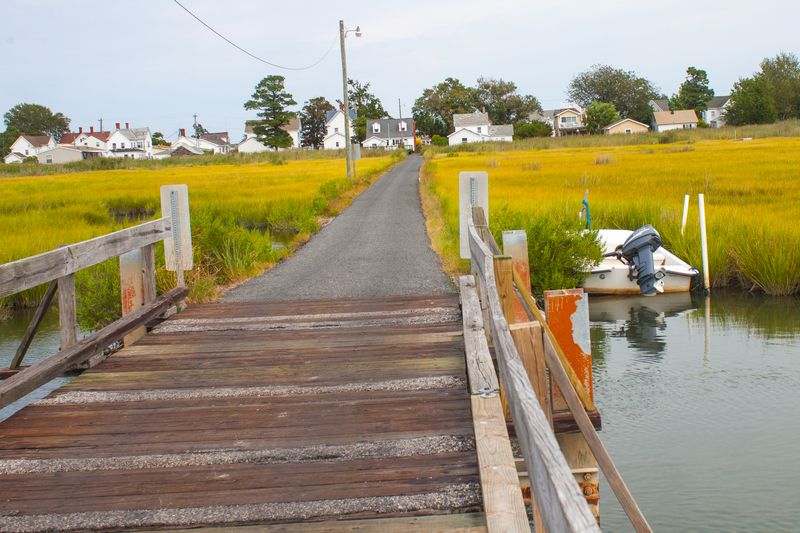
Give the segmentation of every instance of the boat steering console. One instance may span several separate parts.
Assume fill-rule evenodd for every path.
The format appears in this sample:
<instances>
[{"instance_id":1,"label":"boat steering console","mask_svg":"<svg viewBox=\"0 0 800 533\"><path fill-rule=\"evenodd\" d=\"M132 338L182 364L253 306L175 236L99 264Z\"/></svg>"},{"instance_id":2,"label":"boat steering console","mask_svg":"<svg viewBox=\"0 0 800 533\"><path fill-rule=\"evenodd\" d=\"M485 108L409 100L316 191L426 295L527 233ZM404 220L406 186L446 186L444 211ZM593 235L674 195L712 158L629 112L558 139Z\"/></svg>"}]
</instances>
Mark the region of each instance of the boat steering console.
<instances>
[{"instance_id":1,"label":"boat steering console","mask_svg":"<svg viewBox=\"0 0 800 533\"><path fill-rule=\"evenodd\" d=\"M640 289L641 294L645 296L653 296L664 291L664 279L666 272L663 268L656 270L653 257L654 252L662 245L662 239L656 229L651 225L646 225L635 230L623 244L617 247L615 251L604 255L604 257L614 257L630 267L629 278L636 281Z\"/></svg>"}]
</instances>

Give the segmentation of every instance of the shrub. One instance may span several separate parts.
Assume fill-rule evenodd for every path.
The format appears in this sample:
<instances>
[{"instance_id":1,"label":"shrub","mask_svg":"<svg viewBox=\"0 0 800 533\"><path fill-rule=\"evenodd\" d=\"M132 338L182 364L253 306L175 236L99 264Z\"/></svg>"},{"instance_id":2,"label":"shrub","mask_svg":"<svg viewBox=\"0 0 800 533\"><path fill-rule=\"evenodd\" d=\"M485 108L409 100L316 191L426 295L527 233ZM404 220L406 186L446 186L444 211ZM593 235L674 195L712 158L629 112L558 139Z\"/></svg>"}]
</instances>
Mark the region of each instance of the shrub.
<instances>
[{"instance_id":1,"label":"shrub","mask_svg":"<svg viewBox=\"0 0 800 533\"><path fill-rule=\"evenodd\" d=\"M446 137L439 135L434 134L431 138L431 144L435 146L448 146L448 140Z\"/></svg>"},{"instance_id":2,"label":"shrub","mask_svg":"<svg viewBox=\"0 0 800 533\"><path fill-rule=\"evenodd\" d=\"M514 140L536 137L549 137L552 135L553 131L549 124L539 121L533 121L529 122L520 122L514 125Z\"/></svg>"}]
</instances>

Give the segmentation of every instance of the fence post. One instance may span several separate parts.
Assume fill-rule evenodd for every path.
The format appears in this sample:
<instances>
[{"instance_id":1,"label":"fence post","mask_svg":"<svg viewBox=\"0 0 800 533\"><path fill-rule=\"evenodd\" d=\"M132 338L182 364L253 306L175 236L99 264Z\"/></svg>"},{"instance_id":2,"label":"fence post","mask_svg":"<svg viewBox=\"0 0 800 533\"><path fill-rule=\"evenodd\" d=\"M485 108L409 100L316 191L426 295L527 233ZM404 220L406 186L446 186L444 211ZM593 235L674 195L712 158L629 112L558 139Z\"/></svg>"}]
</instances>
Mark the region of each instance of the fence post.
<instances>
[{"instance_id":1,"label":"fence post","mask_svg":"<svg viewBox=\"0 0 800 533\"><path fill-rule=\"evenodd\" d=\"M155 280L154 245L150 245L126 253L119 256L120 268L120 292L122 316L126 316L134 312L142 306L155 300ZM128 346L134 343L146 333L146 329L143 325L124 337L124 344Z\"/></svg>"},{"instance_id":2,"label":"fence post","mask_svg":"<svg viewBox=\"0 0 800 533\"><path fill-rule=\"evenodd\" d=\"M164 239L165 262L167 270L176 272L177 286L185 286L184 271L193 269L193 262L191 232L189 208L188 189L187 185L167 185L160 188L162 217L170 219L171 229L171 235Z\"/></svg>"},{"instance_id":3,"label":"fence post","mask_svg":"<svg viewBox=\"0 0 800 533\"><path fill-rule=\"evenodd\" d=\"M589 333L588 301L581 288L563 290L545 291L546 320L569 362L591 399L593 399L591 347ZM597 462L581 431L556 434L562 451L595 517L599 519L599 472ZM553 383L553 411L569 409L558 387Z\"/></svg>"},{"instance_id":4,"label":"fence post","mask_svg":"<svg viewBox=\"0 0 800 533\"><path fill-rule=\"evenodd\" d=\"M60 334L60 345L62 352L77 343L77 308L75 282L74 274L69 274L58 279L58 303Z\"/></svg>"},{"instance_id":5,"label":"fence post","mask_svg":"<svg viewBox=\"0 0 800 533\"><path fill-rule=\"evenodd\" d=\"M488 174L485 172L461 172L459 175L459 217L460 257L463 259L470 259L468 220L468 215L473 207L482 207L487 222L489 218L488 185Z\"/></svg>"}]
</instances>

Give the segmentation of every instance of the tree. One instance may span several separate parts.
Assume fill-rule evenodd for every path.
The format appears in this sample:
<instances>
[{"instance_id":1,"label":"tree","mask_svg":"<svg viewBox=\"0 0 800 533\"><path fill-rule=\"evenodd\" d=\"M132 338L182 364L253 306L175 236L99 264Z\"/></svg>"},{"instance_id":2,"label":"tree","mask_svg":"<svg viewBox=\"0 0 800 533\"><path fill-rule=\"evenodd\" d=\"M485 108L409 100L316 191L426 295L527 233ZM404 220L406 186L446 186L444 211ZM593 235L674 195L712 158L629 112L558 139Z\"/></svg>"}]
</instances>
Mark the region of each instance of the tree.
<instances>
[{"instance_id":1,"label":"tree","mask_svg":"<svg viewBox=\"0 0 800 533\"><path fill-rule=\"evenodd\" d=\"M605 127L619 120L620 116L614 104L597 101L590 104L586 109L586 128L589 133L596 134L601 133Z\"/></svg>"},{"instance_id":2,"label":"tree","mask_svg":"<svg viewBox=\"0 0 800 533\"><path fill-rule=\"evenodd\" d=\"M699 116L703 111L707 110L707 104L714 96L714 90L709 87L709 81L706 71L692 67L688 67L685 81L680 85L678 93L670 99L670 103L671 109L679 110L684 109L692 109L696 111Z\"/></svg>"},{"instance_id":3,"label":"tree","mask_svg":"<svg viewBox=\"0 0 800 533\"><path fill-rule=\"evenodd\" d=\"M389 117L379 98L370 92L370 83L362 83L356 80L348 79L348 98L351 109L355 111L356 117L352 124L353 131L352 136L354 142L362 142L366 137L366 123L368 119L377 119ZM340 106L344 106L341 101L337 100Z\"/></svg>"},{"instance_id":4,"label":"tree","mask_svg":"<svg viewBox=\"0 0 800 533\"><path fill-rule=\"evenodd\" d=\"M431 144L435 146L447 146L449 143L448 138L437 134L434 134L431 138Z\"/></svg>"},{"instance_id":5,"label":"tree","mask_svg":"<svg viewBox=\"0 0 800 533\"><path fill-rule=\"evenodd\" d=\"M436 134L446 136L453 130L453 113L472 113L479 105L475 89L465 86L457 79L449 77L442 82L430 88L424 90L421 96L415 101L412 112L418 130L427 135L432 135Z\"/></svg>"},{"instance_id":6,"label":"tree","mask_svg":"<svg viewBox=\"0 0 800 533\"><path fill-rule=\"evenodd\" d=\"M164 137L163 133L158 131L152 134L152 143L154 146L165 145L169 145L169 143Z\"/></svg>"},{"instance_id":7,"label":"tree","mask_svg":"<svg viewBox=\"0 0 800 533\"><path fill-rule=\"evenodd\" d=\"M244 103L244 108L248 110L258 110L257 116L261 119L258 125L253 128L259 142L276 149L290 147L292 143L292 138L283 128L295 114L287 110L288 106L296 105L296 101L293 100L292 95L285 90L284 82L285 78L279 75L272 75L262 79L256 86L250 100Z\"/></svg>"},{"instance_id":8,"label":"tree","mask_svg":"<svg viewBox=\"0 0 800 533\"><path fill-rule=\"evenodd\" d=\"M517 86L513 82L505 80L480 77L477 81L475 91L478 107L488 112L492 124L507 124L527 121L530 114L535 111L541 111L542 107L537 99L531 95L521 95L517 93Z\"/></svg>"},{"instance_id":9,"label":"tree","mask_svg":"<svg viewBox=\"0 0 800 533\"><path fill-rule=\"evenodd\" d=\"M770 84L778 118L782 120L790 118L800 118L800 62L795 54L788 53L781 53L772 58L765 58L761 64L761 76Z\"/></svg>"},{"instance_id":10,"label":"tree","mask_svg":"<svg viewBox=\"0 0 800 533\"><path fill-rule=\"evenodd\" d=\"M8 126L4 132L0 134L0 157L5 157L10 151L11 146L16 140L19 137L20 133L14 126Z\"/></svg>"},{"instance_id":11,"label":"tree","mask_svg":"<svg viewBox=\"0 0 800 533\"><path fill-rule=\"evenodd\" d=\"M194 122L193 127L194 132L192 136L197 139L200 139L202 135L209 134L208 130L203 127L201 123L195 123Z\"/></svg>"},{"instance_id":12,"label":"tree","mask_svg":"<svg viewBox=\"0 0 800 533\"><path fill-rule=\"evenodd\" d=\"M50 135L58 142L63 134L69 131L70 119L61 113L54 113L48 108L44 106L36 104L21 103L14 106L4 115L5 123L7 127L14 127L17 131L31 135Z\"/></svg>"},{"instance_id":13,"label":"tree","mask_svg":"<svg viewBox=\"0 0 800 533\"><path fill-rule=\"evenodd\" d=\"M300 113L301 127L301 145L305 147L310 147L316 149L321 149L326 135L326 112L336 109L325 97L321 96L308 100Z\"/></svg>"},{"instance_id":14,"label":"tree","mask_svg":"<svg viewBox=\"0 0 800 533\"><path fill-rule=\"evenodd\" d=\"M552 136L553 130L549 124L541 121L525 121L519 122L514 126L514 139L521 139L535 137L548 137Z\"/></svg>"},{"instance_id":15,"label":"tree","mask_svg":"<svg viewBox=\"0 0 800 533\"><path fill-rule=\"evenodd\" d=\"M735 125L769 123L776 122L778 115L773 95L773 88L767 79L761 75L757 75L750 78L743 78L734 84L731 95L729 107L725 115L725 119L728 124Z\"/></svg>"},{"instance_id":16,"label":"tree","mask_svg":"<svg viewBox=\"0 0 800 533\"><path fill-rule=\"evenodd\" d=\"M649 101L660 96L656 87L648 80L639 76L635 72L619 69L606 65L595 65L588 70L577 75L570 83L568 90L569 98L585 107L595 101L599 101L613 104L621 115L645 123L649 123L652 115L652 111L649 105Z\"/></svg>"}]
</instances>

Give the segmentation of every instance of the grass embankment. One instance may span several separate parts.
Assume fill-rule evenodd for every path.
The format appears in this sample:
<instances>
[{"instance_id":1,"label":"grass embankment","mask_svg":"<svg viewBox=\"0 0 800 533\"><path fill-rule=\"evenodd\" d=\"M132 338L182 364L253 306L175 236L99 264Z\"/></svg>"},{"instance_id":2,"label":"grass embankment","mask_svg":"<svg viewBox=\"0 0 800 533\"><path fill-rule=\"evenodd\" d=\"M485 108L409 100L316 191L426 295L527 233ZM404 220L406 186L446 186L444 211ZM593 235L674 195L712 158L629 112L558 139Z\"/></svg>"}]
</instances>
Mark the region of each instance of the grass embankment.
<instances>
[{"instance_id":1,"label":"grass embankment","mask_svg":"<svg viewBox=\"0 0 800 533\"><path fill-rule=\"evenodd\" d=\"M593 228L635 228L651 222L664 237L665 246L695 266L701 267L697 194L705 193L708 230L711 281L714 286L738 285L770 294L796 294L800 289L800 203L800 178L800 138L757 138L751 141L711 140L686 143L475 152L427 153L423 191L433 243L450 269L463 271L468 266L458 258L458 172L466 170L486 170L489 174L491 228L496 234L505 229L528 229L533 287L538 290L568 286L581 276L573 258L591 259L597 255L586 247L588 238L579 239L572 233L585 189L589 189ZM684 193L692 195L686 235L679 234Z\"/></svg>"},{"instance_id":2,"label":"grass embankment","mask_svg":"<svg viewBox=\"0 0 800 533\"><path fill-rule=\"evenodd\" d=\"M336 214L404 154L364 159L359 162L358 181L344 178L344 161L340 159L289 161L284 164L219 165L87 172L38 177L0 178L0 236L4 245L0 249L0 264L53 249L61 244L77 242L160 217L159 189L161 185L183 183L189 187L195 269L186 275L192 301L209 301L216 296L220 288L243 280L271 266L317 231L326 218ZM117 262L112 260L77 274L79 317L84 327L90 328L119 317L119 283ZM41 287L0 302L0 306L34 306L43 291ZM174 284L174 274L163 270L163 247L157 246L158 288L164 290Z\"/></svg>"}]
</instances>

